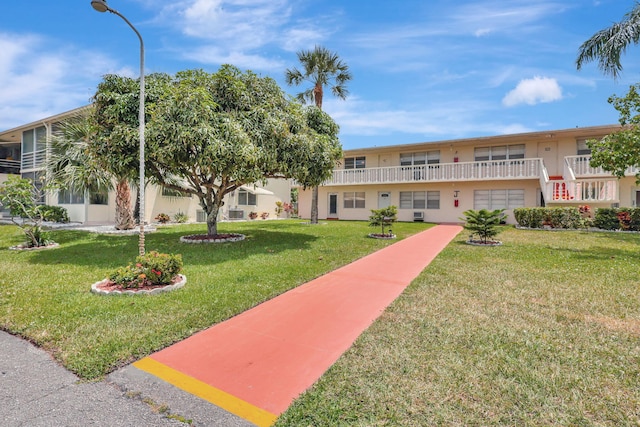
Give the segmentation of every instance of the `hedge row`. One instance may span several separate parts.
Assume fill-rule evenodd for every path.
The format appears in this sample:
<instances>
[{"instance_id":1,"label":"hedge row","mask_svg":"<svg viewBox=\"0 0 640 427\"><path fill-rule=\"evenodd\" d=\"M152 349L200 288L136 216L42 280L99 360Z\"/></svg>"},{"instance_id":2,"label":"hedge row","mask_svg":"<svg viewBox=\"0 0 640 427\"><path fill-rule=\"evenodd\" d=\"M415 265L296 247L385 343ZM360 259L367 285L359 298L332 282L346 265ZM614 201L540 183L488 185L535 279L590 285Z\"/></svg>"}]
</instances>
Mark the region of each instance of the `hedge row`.
<instances>
[{"instance_id":1,"label":"hedge row","mask_svg":"<svg viewBox=\"0 0 640 427\"><path fill-rule=\"evenodd\" d=\"M596 214L594 220L594 226L606 230L640 231L640 208L601 208L596 210Z\"/></svg>"},{"instance_id":2,"label":"hedge row","mask_svg":"<svg viewBox=\"0 0 640 427\"><path fill-rule=\"evenodd\" d=\"M518 208L514 209L514 216L519 226L530 228L542 228L545 226L549 226L553 228L574 229L585 228L585 218L581 215L580 210L576 207L537 207L535 208Z\"/></svg>"},{"instance_id":3,"label":"hedge row","mask_svg":"<svg viewBox=\"0 0 640 427\"><path fill-rule=\"evenodd\" d=\"M519 226L530 228L542 228L546 226L551 228L574 229L593 227L606 230L640 231L640 208L596 208L594 218L587 216L588 212L582 211L576 207L538 207L534 208L518 208L514 209L514 216Z\"/></svg>"}]
</instances>

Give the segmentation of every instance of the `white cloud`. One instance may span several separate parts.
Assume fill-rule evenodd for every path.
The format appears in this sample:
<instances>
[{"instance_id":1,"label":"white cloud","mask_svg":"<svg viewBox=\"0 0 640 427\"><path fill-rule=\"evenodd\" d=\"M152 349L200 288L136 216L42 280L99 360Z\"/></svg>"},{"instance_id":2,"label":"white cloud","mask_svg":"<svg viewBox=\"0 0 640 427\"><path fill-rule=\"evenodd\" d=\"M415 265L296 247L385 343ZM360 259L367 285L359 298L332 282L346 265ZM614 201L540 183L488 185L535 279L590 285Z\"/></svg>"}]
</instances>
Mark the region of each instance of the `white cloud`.
<instances>
[{"instance_id":1,"label":"white cloud","mask_svg":"<svg viewBox=\"0 0 640 427\"><path fill-rule=\"evenodd\" d=\"M284 64L280 61L257 55L235 51L224 50L214 46L205 46L199 48L193 49L183 54L184 58L207 64L232 64L241 69L249 69L255 71L259 70L274 71L278 71L284 69Z\"/></svg>"},{"instance_id":2,"label":"white cloud","mask_svg":"<svg viewBox=\"0 0 640 427\"><path fill-rule=\"evenodd\" d=\"M183 4L184 9L177 12L180 18L179 25L183 26L183 31L186 35L197 38L216 41L224 41L231 44L232 49L251 49L259 47L274 40L280 27L289 21L291 14L291 9L286 0L195 0L189 5ZM175 14L173 18L175 23Z\"/></svg>"},{"instance_id":3,"label":"white cloud","mask_svg":"<svg viewBox=\"0 0 640 427\"><path fill-rule=\"evenodd\" d=\"M63 46L31 34L0 34L0 97L4 106L0 112L0 129L7 129L83 105L88 104L101 75L114 65L102 57L90 52L78 50L75 46Z\"/></svg>"},{"instance_id":4,"label":"white cloud","mask_svg":"<svg viewBox=\"0 0 640 427\"><path fill-rule=\"evenodd\" d=\"M479 1L464 5L454 12L452 18L456 23L452 28L460 28L479 36L489 33L515 30L522 32L526 26L538 25L543 18L560 13L566 9L565 5L556 1L540 1L534 2L518 0L493 0L489 1Z\"/></svg>"},{"instance_id":5,"label":"white cloud","mask_svg":"<svg viewBox=\"0 0 640 427\"><path fill-rule=\"evenodd\" d=\"M544 77L536 76L534 78L521 80L518 84L515 89L511 90L502 100L503 105L510 107L521 104L534 105L540 103L545 103L557 101L563 99L562 90L556 79Z\"/></svg>"}]
</instances>

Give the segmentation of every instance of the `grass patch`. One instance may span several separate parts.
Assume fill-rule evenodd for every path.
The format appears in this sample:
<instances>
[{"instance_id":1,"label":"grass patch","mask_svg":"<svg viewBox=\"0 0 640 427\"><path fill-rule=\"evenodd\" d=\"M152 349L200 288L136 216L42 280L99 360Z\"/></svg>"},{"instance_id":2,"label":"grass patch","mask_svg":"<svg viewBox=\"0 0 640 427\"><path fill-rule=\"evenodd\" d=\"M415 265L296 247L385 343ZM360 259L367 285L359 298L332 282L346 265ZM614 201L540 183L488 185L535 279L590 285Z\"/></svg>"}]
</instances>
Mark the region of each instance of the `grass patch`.
<instances>
[{"instance_id":1,"label":"grass patch","mask_svg":"<svg viewBox=\"0 0 640 427\"><path fill-rule=\"evenodd\" d=\"M102 235L70 230L53 230L50 237L61 245L58 249L29 252L9 251L8 247L22 242L24 238L17 226L0 225L0 256L3 260L0 275L0 329L22 336L48 351L67 368L85 379L97 379L117 368L147 355L250 308L279 294L394 242L366 238L370 230L365 222L335 222L314 226L304 225L298 220L221 223L218 231L246 234L246 240L234 243L210 244L186 244L178 242L181 235L206 233L205 224L166 227L146 236L146 250L182 254L188 281L183 289L152 296L100 296L90 293L91 284L103 279L113 269L133 262L137 254L138 235ZM402 238L425 229L430 225L415 223L398 223L393 231Z\"/></svg>"},{"instance_id":2,"label":"grass patch","mask_svg":"<svg viewBox=\"0 0 640 427\"><path fill-rule=\"evenodd\" d=\"M461 233L310 390L303 394L277 422L277 426L463 426L533 426L550 425L573 426L636 426L640 424L640 287L638 279L640 234L528 231L505 227L499 237L504 246L488 248L465 245L466 233Z\"/></svg>"}]
</instances>

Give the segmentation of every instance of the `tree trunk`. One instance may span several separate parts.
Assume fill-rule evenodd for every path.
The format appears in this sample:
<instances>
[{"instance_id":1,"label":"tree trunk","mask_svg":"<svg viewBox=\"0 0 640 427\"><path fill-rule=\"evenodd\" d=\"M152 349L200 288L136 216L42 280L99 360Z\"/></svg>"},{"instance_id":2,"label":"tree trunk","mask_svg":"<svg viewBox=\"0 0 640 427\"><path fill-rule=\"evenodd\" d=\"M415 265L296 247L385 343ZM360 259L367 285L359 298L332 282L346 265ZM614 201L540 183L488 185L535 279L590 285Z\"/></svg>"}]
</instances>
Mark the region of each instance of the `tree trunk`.
<instances>
[{"instance_id":1,"label":"tree trunk","mask_svg":"<svg viewBox=\"0 0 640 427\"><path fill-rule=\"evenodd\" d=\"M207 235L217 235L217 222L219 210L221 206L218 202L214 201L211 206L210 210L205 210L207 213Z\"/></svg>"},{"instance_id":2,"label":"tree trunk","mask_svg":"<svg viewBox=\"0 0 640 427\"><path fill-rule=\"evenodd\" d=\"M311 213L311 221L310 219L311 224L318 224L318 190L319 190L318 186L314 186L312 189Z\"/></svg>"},{"instance_id":3,"label":"tree trunk","mask_svg":"<svg viewBox=\"0 0 640 427\"><path fill-rule=\"evenodd\" d=\"M119 179L116 185L116 223L115 228L118 230L128 230L134 228L134 222L131 210L131 191L128 183L126 179Z\"/></svg>"}]
</instances>

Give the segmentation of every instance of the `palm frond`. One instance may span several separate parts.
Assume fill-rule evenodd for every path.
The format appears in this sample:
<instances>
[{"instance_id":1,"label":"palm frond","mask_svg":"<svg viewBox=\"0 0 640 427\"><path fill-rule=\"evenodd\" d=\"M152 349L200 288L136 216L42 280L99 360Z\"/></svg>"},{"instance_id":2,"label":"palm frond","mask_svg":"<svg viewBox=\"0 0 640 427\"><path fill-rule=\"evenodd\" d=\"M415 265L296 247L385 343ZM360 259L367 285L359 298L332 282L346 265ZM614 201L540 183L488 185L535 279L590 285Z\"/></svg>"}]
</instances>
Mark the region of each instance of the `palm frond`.
<instances>
[{"instance_id":1,"label":"palm frond","mask_svg":"<svg viewBox=\"0 0 640 427\"><path fill-rule=\"evenodd\" d=\"M576 64L578 71L586 63L596 60L598 61L598 68L606 75L611 75L615 80L619 77L622 71L621 56L631 44L637 44L640 39L640 3L636 3L632 11L626 14L622 21L615 23L611 26L597 32L580 46Z\"/></svg>"}]
</instances>

